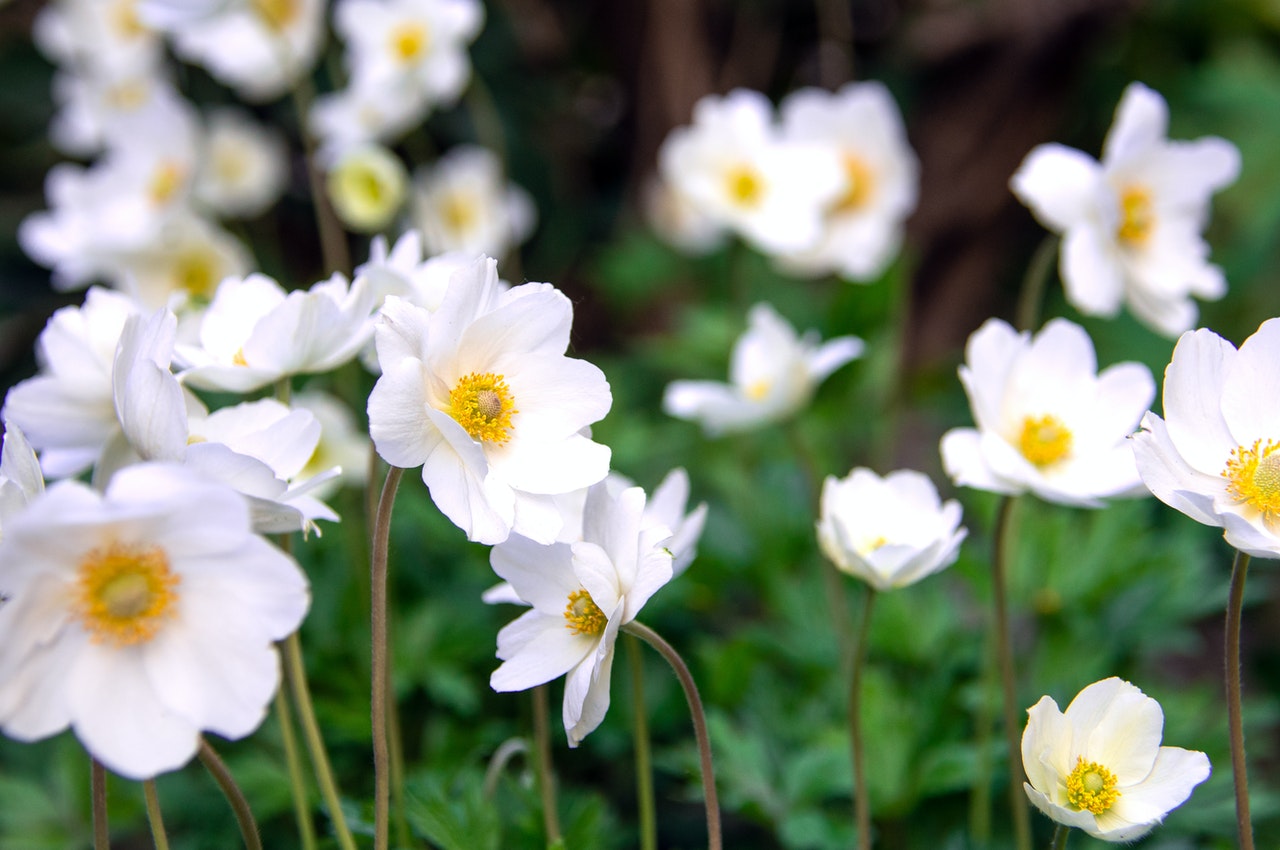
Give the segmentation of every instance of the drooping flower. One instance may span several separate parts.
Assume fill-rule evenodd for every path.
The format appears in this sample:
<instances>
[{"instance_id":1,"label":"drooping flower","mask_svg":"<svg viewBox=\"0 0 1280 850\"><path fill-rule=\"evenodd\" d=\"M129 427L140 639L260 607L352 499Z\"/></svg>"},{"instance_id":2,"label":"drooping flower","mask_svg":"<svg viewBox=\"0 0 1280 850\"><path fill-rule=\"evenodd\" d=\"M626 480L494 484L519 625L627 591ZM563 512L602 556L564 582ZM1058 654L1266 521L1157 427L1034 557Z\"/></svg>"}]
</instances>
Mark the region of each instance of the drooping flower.
<instances>
[{"instance_id":1,"label":"drooping flower","mask_svg":"<svg viewBox=\"0 0 1280 850\"><path fill-rule=\"evenodd\" d=\"M235 740L253 732L261 722L280 678L275 643L297 629L310 603L307 581L293 560L251 532L246 502L232 489L172 465L142 464L119 472L103 495L76 481L59 482L7 521L0 547L0 592L8 599L0 609L0 729L13 738L33 742L71 727L89 752L109 769L127 778L146 779L184 765L196 752L202 730Z\"/></svg>"},{"instance_id":2,"label":"drooping flower","mask_svg":"<svg viewBox=\"0 0 1280 850\"><path fill-rule=\"evenodd\" d=\"M751 308L749 329L735 342L730 365L730 382L683 380L671 382L664 395L663 409L674 417L700 422L709 436L747 430L784 419L808 403L819 384L836 369L859 356L864 348L862 340L851 336L839 337L820 344L816 331L808 331L802 336L766 302Z\"/></svg>"},{"instance_id":3,"label":"drooping flower","mask_svg":"<svg viewBox=\"0 0 1280 850\"><path fill-rule=\"evenodd\" d=\"M1133 447L1141 479L1157 498L1202 523L1224 528L1226 541L1239 550L1262 558L1280 558L1280 411L1275 400L1280 388L1276 365L1280 356L1280 318L1268 320L1238 348L1206 328L1187 332L1178 341L1163 381L1163 418L1149 411L1141 421L1142 431L1133 437Z\"/></svg>"},{"instance_id":4,"label":"drooping flower","mask_svg":"<svg viewBox=\"0 0 1280 850\"><path fill-rule=\"evenodd\" d=\"M1041 145L1030 153L1011 180L1011 189L1048 229L1063 235L1059 266L1068 300L1085 315L1115 316L1124 302L1138 319L1160 333L1172 337L1194 326L1198 310L1191 296L1213 300L1225 295L1226 283L1220 268L1208 262L1209 248L1201 234L1207 220L1211 195L1236 181L1240 168L1239 150L1227 140L1209 136L1185 143L1167 140L1168 106L1160 95L1138 82L1126 88L1104 144L1101 163L1081 152L1058 144Z\"/></svg>"},{"instance_id":5,"label":"drooping flower","mask_svg":"<svg viewBox=\"0 0 1280 850\"><path fill-rule=\"evenodd\" d=\"M1030 800L1041 812L1060 824L1080 829L1092 836L1108 842L1130 842L1152 830L1171 810L1187 800L1194 787L1210 776L1210 763L1205 753L1161 745L1164 717L1159 703L1128 682L1113 677L1088 685L1062 713L1053 699L1046 695L1028 710L1028 722L1022 738L1022 761L1028 781L1023 785Z\"/></svg>"},{"instance_id":6,"label":"drooping flower","mask_svg":"<svg viewBox=\"0 0 1280 850\"><path fill-rule=\"evenodd\" d=\"M534 205L527 192L504 178L498 157L487 149L476 146L460 146L451 150L430 169L419 172L415 177L413 213L416 224L422 231L425 248L432 254L451 252L474 255L481 254L500 258L526 239L532 231L536 217Z\"/></svg>"},{"instance_id":7,"label":"drooping flower","mask_svg":"<svg viewBox=\"0 0 1280 850\"><path fill-rule=\"evenodd\" d=\"M565 357L573 314L570 301L550 284L530 283L506 290L500 285L494 260L482 258L453 276L440 307L433 313L391 296L383 307L375 337L382 374L368 399L370 434L381 457L401 469L422 466L422 477L439 509L475 541L492 544L502 541L513 531L544 543L556 540L563 522L555 499L601 480L608 472L610 450L584 436L583 430L606 414L613 399L602 371L586 361Z\"/></svg>"},{"instance_id":8,"label":"drooping flower","mask_svg":"<svg viewBox=\"0 0 1280 850\"><path fill-rule=\"evenodd\" d=\"M500 692L524 690L566 675L563 720L571 748L601 723L610 703L610 681L615 642L620 628L635 619L644 603L672 577L672 554L663 546L670 534L668 528L644 522L645 494L641 488L630 488L617 495L603 482L589 489L584 515L582 542L542 545L516 534L493 548L490 561L497 574L511 584L519 598L533 607L498 633L498 656L503 662L491 676L491 687Z\"/></svg>"},{"instance_id":9,"label":"drooping flower","mask_svg":"<svg viewBox=\"0 0 1280 850\"><path fill-rule=\"evenodd\" d=\"M861 579L880 592L906 586L953 564L968 530L960 526L961 507L954 499L942 503L933 482L924 474L911 470L898 470L882 478L867 468L854 468L844 480L828 475L823 486L817 532L822 551L840 570Z\"/></svg>"},{"instance_id":10,"label":"drooping flower","mask_svg":"<svg viewBox=\"0 0 1280 850\"><path fill-rule=\"evenodd\" d=\"M1048 502L1089 507L1100 507L1103 499L1144 494L1128 440L1155 394L1154 380L1146 366L1133 362L1117 364L1098 372L1093 344L1084 329L1064 319L1051 320L1036 336L1018 332L1001 320L990 319L968 339L965 364L959 370L978 428L955 428L943 436L941 447L943 466L955 483L1006 495L1030 491Z\"/></svg>"}]
</instances>

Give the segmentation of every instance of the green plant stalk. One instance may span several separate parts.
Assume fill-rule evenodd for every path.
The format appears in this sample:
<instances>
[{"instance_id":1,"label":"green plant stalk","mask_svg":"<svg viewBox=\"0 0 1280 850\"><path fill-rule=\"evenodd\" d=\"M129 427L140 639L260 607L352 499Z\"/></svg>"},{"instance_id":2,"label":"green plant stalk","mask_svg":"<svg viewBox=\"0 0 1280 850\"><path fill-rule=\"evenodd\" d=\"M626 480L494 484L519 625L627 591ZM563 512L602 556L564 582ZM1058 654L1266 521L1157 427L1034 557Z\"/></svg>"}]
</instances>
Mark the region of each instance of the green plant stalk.
<instances>
[{"instance_id":1,"label":"green plant stalk","mask_svg":"<svg viewBox=\"0 0 1280 850\"><path fill-rule=\"evenodd\" d=\"M1031 833L1029 813L1023 787L1025 779L1021 764L1020 731L1018 721L1015 676L1007 600L1007 549L1010 544L1009 538L1010 518L1014 503L1013 497L1002 496L998 509L992 555L996 642L1003 694L1003 722L1008 753L1009 795L1017 850L1031 850Z\"/></svg>"},{"instance_id":2,"label":"green plant stalk","mask_svg":"<svg viewBox=\"0 0 1280 850\"><path fill-rule=\"evenodd\" d=\"M405 813L405 765L402 734L398 711L395 700L394 684L388 679L388 727L390 754L391 793L392 815L395 821L398 845L408 847L412 842L412 834Z\"/></svg>"},{"instance_id":3,"label":"green plant stalk","mask_svg":"<svg viewBox=\"0 0 1280 850\"><path fill-rule=\"evenodd\" d=\"M241 832L247 850L263 850L257 825L248 802L225 764L202 736L198 752L199 758L219 786L236 816Z\"/></svg>"},{"instance_id":4,"label":"green plant stalk","mask_svg":"<svg viewBox=\"0 0 1280 850\"><path fill-rule=\"evenodd\" d=\"M1245 584L1250 556L1237 550L1233 563L1226 619L1225 658L1225 681L1227 701L1230 745L1240 850L1253 850L1254 843L1250 812L1242 714L1240 646L1242 613Z\"/></svg>"},{"instance_id":5,"label":"green plant stalk","mask_svg":"<svg viewBox=\"0 0 1280 850\"><path fill-rule=\"evenodd\" d=\"M1039 321L1050 272L1059 247L1059 238L1051 234L1042 241L1033 254L1021 287L1015 315L1018 329L1035 331Z\"/></svg>"},{"instance_id":6,"label":"green plant stalk","mask_svg":"<svg viewBox=\"0 0 1280 850\"><path fill-rule=\"evenodd\" d=\"M634 726L633 733L636 757L635 761L638 813L641 850L657 850L656 812L650 740L645 702L643 661L641 657L639 639L629 634L626 638L627 653L631 672Z\"/></svg>"},{"instance_id":7,"label":"green plant stalk","mask_svg":"<svg viewBox=\"0 0 1280 850\"><path fill-rule=\"evenodd\" d=\"M347 275L352 268L345 230L335 214L325 189L323 177L317 161L315 144L307 128L307 122L314 96L311 80L304 74L292 90L292 99L299 126L299 132L303 144L309 185L320 239L325 276L337 270Z\"/></svg>"},{"instance_id":8,"label":"green plant stalk","mask_svg":"<svg viewBox=\"0 0 1280 850\"><path fill-rule=\"evenodd\" d=\"M858 850L871 850L871 827L870 798L865 779L864 748L861 725L861 706L862 678L866 660L871 618L877 592L868 585L859 630L851 661L849 704L849 723L854 784L853 791Z\"/></svg>"},{"instance_id":9,"label":"green plant stalk","mask_svg":"<svg viewBox=\"0 0 1280 850\"><path fill-rule=\"evenodd\" d=\"M169 844L163 821L154 779L143 781L144 799L155 850L169 850Z\"/></svg>"},{"instance_id":10,"label":"green plant stalk","mask_svg":"<svg viewBox=\"0 0 1280 850\"><path fill-rule=\"evenodd\" d=\"M303 850L317 850L316 837L312 820L308 789L305 782L301 757L299 750L286 689L283 685L277 689L274 708L279 722L291 787L295 813L301 843Z\"/></svg>"},{"instance_id":11,"label":"green plant stalk","mask_svg":"<svg viewBox=\"0 0 1280 850\"><path fill-rule=\"evenodd\" d=\"M990 694L997 689L996 680L998 676L993 634L988 635L989 644L984 649L982 696L974 718L975 734L975 747L978 759L971 793L969 817L970 823L970 838L975 847L984 847L989 843L991 834L991 761L988 756L993 720L993 708Z\"/></svg>"},{"instance_id":12,"label":"green plant stalk","mask_svg":"<svg viewBox=\"0 0 1280 850\"><path fill-rule=\"evenodd\" d=\"M690 708L699 753L706 812L709 850L722 850L722 839L719 807L714 774L710 744L705 715L697 687L687 666L675 649L653 630L637 621L633 621L621 627L624 631L634 635L647 643L662 655L672 667L683 689Z\"/></svg>"},{"instance_id":13,"label":"green plant stalk","mask_svg":"<svg viewBox=\"0 0 1280 850\"><path fill-rule=\"evenodd\" d=\"M1059 823L1056 827L1050 846L1050 850L1065 850L1070 832L1070 827Z\"/></svg>"},{"instance_id":14,"label":"green plant stalk","mask_svg":"<svg viewBox=\"0 0 1280 850\"><path fill-rule=\"evenodd\" d=\"M391 466L384 484L375 518L371 564L371 714L375 779L374 814L374 850L389 850L390 756L387 726L388 713L389 651L387 621L387 587L389 532L395 496L403 471L400 467Z\"/></svg>"},{"instance_id":15,"label":"green plant stalk","mask_svg":"<svg viewBox=\"0 0 1280 850\"><path fill-rule=\"evenodd\" d=\"M107 790L106 771L102 764L91 756L90 760L91 772L91 799L93 840L94 850L109 850L110 846L107 799Z\"/></svg>"},{"instance_id":16,"label":"green plant stalk","mask_svg":"<svg viewBox=\"0 0 1280 850\"><path fill-rule=\"evenodd\" d=\"M552 765L552 756L550 740L549 693L548 687L544 684L533 687L531 695L534 727L534 753L547 847L563 846L558 811L555 777Z\"/></svg>"}]
</instances>

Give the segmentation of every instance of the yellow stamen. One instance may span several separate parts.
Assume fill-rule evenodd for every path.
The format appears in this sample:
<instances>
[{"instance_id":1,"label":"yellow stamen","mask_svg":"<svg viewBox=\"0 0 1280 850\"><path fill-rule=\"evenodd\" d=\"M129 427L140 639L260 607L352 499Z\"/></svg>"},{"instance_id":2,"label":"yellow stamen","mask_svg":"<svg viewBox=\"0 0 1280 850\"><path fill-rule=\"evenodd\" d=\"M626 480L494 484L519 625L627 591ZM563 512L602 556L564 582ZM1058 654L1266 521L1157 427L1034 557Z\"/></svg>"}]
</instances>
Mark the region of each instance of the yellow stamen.
<instances>
[{"instance_id":1,"label":"yellow stamen","mask_svg":"<svg viewBox=\"0 0 1280 850\"><path fill-rule=\"evenodd\" d=\"M1233 450L1222 475L1227 481L1227 491L1231 496L1257 510L1269 521L1280 519L1280 443L1268 439L1264 447L1262 440L1257 440L1248 448L1240 446Z\"/></svg>"},{"instance_id":2,"label":"yellow stamen","mask_svg":"<svg viewBox=\"0 0 1280 850\"><path fill-rule=\"evenodd\" d=\"M1120 792L1116 788L1117 779L1109 770L1095 762L1085 762L1083 756L1079 756L1076 765L1066 781L1068 802L1079 810L1087 810L1097 816L1111 808L1120 796Z\"/></svg>"},{"instance_id":3,"label":"yellow stamen","mask_svg":"<svg viewBox=\"0 0 1280 850\"><path fill-rule=\"evenodd\" d=\"M753 401L759 401L766 397L771 388L771 382L763 379L751 383L746 387L744 391L747 398Z\"/></svg>"},{"instance_id":4,"label":"yellow stamen","mask_svg":"<svg viewBox=\"0 0 1280 850\"><path fill-rule=\"evenodd\" d=\"M240 347L233 356L232 361L233 365L245 367L249 365L246 358L242 347Z\"/></svg>"},{"instance_id":5,"label":"yellow stamen","mask_svg":"<svg viewBox=\"0 0 1280 850\"><path fill-rule=\"evenodd\" d=\"M1121 223L1117 230L1117 238L1131 247L1139 247L1146 242L1155 224L1155 218L1152 206L1150 193L1144 188L1139 186L1131 186L1121 191L1120 202L1122 218Z\"/></svg>"},{"instance_id":6,"label":"yellow stamen","mask_svg":"<svg viewBox=\"0 0 1280 850\"><path fill-rule=\"evenodd\" d=\"M872 171L862 159L846 153L843 157L843 163L848 183L848 187L843 195L836 203L832 211L836 214L844 214L858 210L866 204L873 194L874 182Z\"/></svg>"},{"instance_id":7,"label":"yellow stamen","mask_svg":"<svg viewBox=\"0 0 1280 850\"><path fill-rule=\"evenodd\" d=\"M596 604L587 590L581 589L569 594L564 616L567 621L567 627L573 630L575 634L597 635L603 632L607 624L607 617Z\"/></svg>"},{"instance_id":8,"label":"yellow stamen","mask_svg":"<svg viewBox=\"0 0 1280 850\"><path fill-rule=\"evenodd\" d=\"M219 281L219 265L217 256L214 252L202 246L196 246L182 252L175 258L172 270L172 280L176 289L186 292L196 299L207 301L212 298Z\"/></svg>"},{"instance_id":9,"label":"yellow stamen","mask_svg":"<svg viewBox=\"0 0 1280 850\"><path fill-rule=\"evenodd\" d=\"M472 197L466 194L454 192L447 195L441 204L440 213L446 227L455 234L462 235L473 229L479 218L479 206Z\"/></svg>"},{"instance_id":10,"label":"yellow stamen","mask_svg":"<svg viewBox=\"0 0 1280 850\"><path fill-rule=\"evenodd\" d=\"M128 39L134 39L142 37L148 34L150 30L143 24L138 16L134 0L122 0L113 4L110 11L110 21L120 35Z\"/></svg>"},{"instance_id":11,"label":"yellow stamen","mask_svg":"<svg viewBox=\"0 0 1280 850\"><path fill-rule=\"evenodd\" d=\"M152 176L149 186L149 194L154 203L162 205L170 201L181 187L185 179L185 171L180 164L169 161L161 163Z\"/></svg>"},{"instance_id":12,"label":"yellow stamen","mask_svg":"<svg viewBox=\"0 0 1280 850\"><path fill-rule=\"evenodd\" d=\"M300 15L300 0L251 0L251 6L268 26L277 31L284 31Z\"/></svg>"},{"instance_id":13,"label":"yellow stamen","mask_svg":"<svg viewBox=\"0 0 1280 850\"><path fill-rule=\"evenodd\" d=\"M741 164L730 169L725 176L725 185L730 200L737 206L750 208L758 206L763 198L764 190L764 182L758 171L749 165Z\"/></svg>"},{"instance_id":14,"label":"yellow stamen","mask_svg":"<svg viewBox=\"0 0 1280 850\"><path fill-rule=\"evenodd\" d=\"M80 563L76 589L75 612L94 643L109 643L119 647L144 643L152 639L166 619L172 617L178 596L175 591L181 577L172 574L165 551L158 547L129 546L114 543L104 548L93 549Z\"/></svg>"},{"instance_id":15,"label":"yellow stamen","mask_svg":"<svg viewBox=\"0 0 1280 850\"><path fill-rule=\"evenodd\" d=\"M390 50L395 59L402 64L412 64L420 60L428 52L431 42L430 33L425 23L414 21L406 21L393 28L390 34Z\"/></svg>"},{"instance_id":16,"label":"yellow stamen","mask_svg":"<svg viewBox=\"0 0 1280 850\"><path fill-rule=\"evenodd\" d=\"M512 416L517 413L510 390L503 376L490 373L472 373L461 379L450 393L448 412L467 432L476 441L503 444L509 440L512 427Z\"/></svg>"},{"instance_id":17,"label":"yellow stamen","mask_svg":"<svg viewBox=\"0 0 1280 850\"><path fill-rule=\"evenodd\" d=\"M1025 458L1035 466L1042 468L1052 465L1066 458L1071 453L1073 437L1071 432L1059 418L1049 414L1038 417L1028 416L1024 418L1021 432L1018 438L1018 448Z\"/></svg>"}]
</instances>

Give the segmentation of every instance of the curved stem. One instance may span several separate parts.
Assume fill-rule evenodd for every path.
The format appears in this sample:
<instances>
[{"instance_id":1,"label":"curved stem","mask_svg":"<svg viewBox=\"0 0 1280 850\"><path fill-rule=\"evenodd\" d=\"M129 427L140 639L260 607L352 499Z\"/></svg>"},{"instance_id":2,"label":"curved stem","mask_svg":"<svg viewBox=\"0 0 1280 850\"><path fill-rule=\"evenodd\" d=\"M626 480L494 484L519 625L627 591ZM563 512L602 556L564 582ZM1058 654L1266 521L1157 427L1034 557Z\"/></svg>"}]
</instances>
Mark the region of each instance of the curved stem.
<instances>
[{"instance_id":1,"label":"curved stem","mask_svg":"<svg viewBox=\"0 0 1280 850\"><path fill-rule=\"evenodd\" d=\"M1050 850L1065 850L1070 832L1070 828L1062 824L1057 824L1050 846Z\"/></svg>"},{"instance_id":2,"label":"curved stem","mask_svg":"<svg viewBox=\"0 0 1280 850\"><path fill-rule=\"evenodd\" d=\"M656 814L650 740L645 703L643 665L638 638L628 634L626 641L628 658L631 671L636 761L635 765L641 850L657 850Z\"/></svg>"},{"instance_id":3,"label":"curved stem","mask_svg":"<svg viewBox=\"0 0 1280 850\"><path fill-rule=\"evenodd\" d=\"M241 832L247 850L263 850L257 825L247 800L238 786L225 764L204 738L201 738L198 753L200 759L219 786L236 816Z\"/></svg>"},{"instance_id":4,"label":"curved stem","mask_svg":"<svg viewBox=\"0 0 1280 850\"><path fill-rule=\"evenodd\" d=\"M382 490L374 525L371 565L371 713L375 778L374 817L374 850L387 850L389 843L388 823L390 800L390 756L387 730L389 673L387 619L387 566L390 524L395 495L404 470L393 466L389 471Z\"/></svg>"},{"instance_id":5,"label":"curved stem","mask_svg":"<svg viewBox=\"0 0 1280 850\"><path fill-rule=\"evenodd\" d=\"M95 758L91 758L91 796L93 839L94 850L109 850L110 845L107 800L106 771L102 764Z\"/></svg>"},{"instance_id":6,"label":"curved stem","mask_svg":"<svg viewBox=\"0 0 1280 850\"><path fill-rule=\"evenodd\" d=\"M1018 330L1034 330L1039 321L1044 297L1050 272L1059 247L1059 238L1051 234L1042 241L1033 254L1022 284L1016 309L1016 322Z\"/></svg>"},{"instance_id":7,"label":"curved stem","mask_svg":"<svg viewBox=\"0 0 1280 850\"><path fill-rule=\"evenodd\" d=\"M1230 745L1235 792L1235 801L1240 850L1253 850L1254 844L1249 804L1246 756L1245 752L1242 713L1240 645L1242 612L1245 583L1250 558L1248 554L1237 551L1233 563L1228 606L1226 614L1225 666Z\"/></svg>"},{"instance_id":8,"label":"curved stem","mask_svg":"<svg viewBox=\"0 0 1280 850\"><path fill-rule=\"evenodd\" d=\"M299 750L286 688L282 687L277 689L274 708L279 722L291 787L295 813L301 843L303 850L316 850L317 846L308 791L304 777L301 756Z\"/></svg>"},{"instance_id":9,"label":"curved stem","mask_svg":"<svg viewBox=\"0 0 1280 850\"><path fill-rule=\"evenodd\" d=\"M550 742L549 699L547 686L543 684L535 687L531 693L535 738L535 757L539 790L543 812L544 829L548 848L563 840L559 821L557 800Z\"/></svg>"},{"instance_id":10,"label":"curved stem","mask_svg":"<svg viewBox=\"0 0 1280 850\"><path fill-rule=\"evenodd\" d=\"M1030 818L1025 795L1022 787L1025 780L1020 757L1020 741L1015 676L1006 592L1007 578L1007 555L1010 519L1015 499L1009 496L1003 496L999 505L993 544L992 574L995 609L996 644L1003 691L1003 717L1006 740L1009 776L1009 795L1017 850L1031 850Z\"/></svg>"},{"instance_id":11,"label":"curved stem","mask_svg":"<svg viewBox=\"0 0 1280 850\"><path fill-rule=\"evenodd\" d=\"M623 630L643 640L660 653L672 667L683 689L690 708L699 752L707 820L709 850L722 850L720 814L705 714L696 685L688 668L674 648L655 632L636 620L624 626Z\"/></svg>"},{"instance_id":12,"label":"curved stem","mask_svg":"<svg viewBox=\"0 0 1280 850\"><path fill-rule=\"evenodd\" d=\"M169 844L163 821L162 815L154 780L143 781L144 799L149 823L152 834L155 850L169 850Z\"/></svg>"},{"instance_id":13,"label":"curved stem","mask_svg":"<svg viewBox=\"0 0 1280 850\"><path fill-rule=\"evenodd\" d=\"M855 819L858 839L856 847L862 850L871 850L871 833L870 800L865 780L864 751L861 729L861 700L862 676L866 657L870 623L876 596L876 590L868 586L865 598L860 626L851 661L849 707L849 717L854 783L854 797Z\"/></svg>"},{"instance_id":14,"label":"curved stem","mask_svg":"<svg viewBox=\"0 0 1280 850\"><path fill-rule=\"evenodd\" d=\"M496 792L497 784L508 763L516 756L527 753L528 745L524 738L514 737L503 742L495 751L490 760L485 772L482 788L483 796L486 801L491 801Z\"/></svg>"}]
</instances>

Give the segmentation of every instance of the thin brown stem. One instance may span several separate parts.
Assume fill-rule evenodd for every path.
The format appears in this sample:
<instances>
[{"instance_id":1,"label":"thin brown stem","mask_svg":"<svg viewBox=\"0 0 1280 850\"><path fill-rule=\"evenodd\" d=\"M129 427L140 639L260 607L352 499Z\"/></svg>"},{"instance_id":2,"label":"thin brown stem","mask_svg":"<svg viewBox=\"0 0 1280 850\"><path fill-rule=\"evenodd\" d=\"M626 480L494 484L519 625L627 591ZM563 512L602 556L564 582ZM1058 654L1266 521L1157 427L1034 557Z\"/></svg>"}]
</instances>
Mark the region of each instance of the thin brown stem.
<instances>
[{"instance_id":1,"label":"thin brown stem","mask_svg":"<svg viewBox=\"0 0 1280 850\"><path fill-rule=\"evenodd\" d=\"M94 850L109 850L110 846L107 799L107 789L106 770L100 762L91 757L91 801Z\"/></svg>"},{"instance_id":2,"label":"thin brown stem","mask_svg":"<svg viewBox=\"0 0 1280 850\"><path fill-rule=\"evenodd\" d=\"M143 781L144 800L150 828L152 833L155 850L170 850L154 780Z\"/></svg>"},{"instance_id":3,"label":"thin brown stem","mask_svg":"<svg viewBox=\"0 0 1280 850\"><path fill-rule=\"evenodd\" d=\"M1228 606L1226 614L1225 663L1225 681L1228 710L1229 732L1240 850L1253 850L1254 843L1249 804L1247 769L1243 727L1240 646L1242 612L1246 577L1250 558L1248 554L1237 551L1233 563Z\"/></svg>"},{"instance_id":4,"label":"thin brown stem","mask_svg":"<svg viewBox=\"0 0 1280 850\"><path fill-rule=\"evenodd\" d=\"M531 694L535 737L535 750L534 754L538 780L538 786L543 812L544 829L548 848L563 840L559 821L555 777L552 767L552 756L550 743L549 690L545 684L534 687Z\"/></svg>"},{"instance_id":5,"label":"thin brown stem","mask_svg":"<svg viewBox=\"0 0 1280 850\"><path fill-rule=\"evenodd\" d=\"M638 814L641 850L657 850L656 814L650 739L644 695L644 675L639 638L629 635L626 639L628 659L631 671L634 726L633 734L636 757L635 770L636 774Z\"/></svg>"},{"instance_id":6,"label":"thin brown stem","mask_svg":"<svg viewBox=\"0 0 1280 850\"><path fill-rule=\"evenodd\" d=\"M849 708L849 722L854 780L854 803L858 850L871 850L871 830L870 799L865 779L864 748L861 726L861 702L862 680L870 631L869 627L877 593L874 588L868 587L865 597L861 620L851 662Z\"/></svg>"},{"instance_id":7,"label":"thin brown stem","mask_svg":"<svg viewBox=\"0 0 1280 850\"><path fill-rule=\"evenodd\" d=\"M1050 846L1050 850L1065 850L1070 832L1070 828L1062 824L1057 824Z\"/></svg>"},{"instance_id":8,"label":"thin brown stem","mask_svg":"<svg viewBox=\"0 0 1280 850\"><path fill-rule=\"evenodd\" d=\"M1031 259L1023 280L1016 309L1016 320L1018 329L1034 331L1039 323L1049 276L1059 249L1059 237L1050 234L1038 246Z\"/></svg>"},{"instance_id":9,"label":"thin brown stem","mask_svg":"<svg viewBox=\"0 0 1280 850\"><path fill-rule=\"evenodd\" d=\"M235 814L247 850L263 850L257 825L248 802L225 764L205 739L201 738L198 754L201 761L219 786Z\"/></svg>"},{"instance_id":10,"label":"thin brown stem","mask_svg":"<svg viewBox=\"0 0 1280 850\"><path fill-rule=\"evenodd\" d=\"M992 555L996 642L1003 693L1003 718L1007 749L1009 781L1009 797L1014 826L1017 850L1031 850L1031 833L1029 812L1023 788L1025 778L1021 763L1016 683L1007 600L1007 555L1010 519L1015 499L1003 495L998 509Z\"/></svg>"},{"instance_id":11,"label":"thin brown stem","mask_svg":"<svg viewBox=\"0 0 1280 850\"><path fill-rule=\"evenodd\" d=\"M387 617L387 567L390 525L396 492L404 469L392 466L389 471L382 490L375 519L371 565L371 714L375 779L374 814L374 850L387 850L389 845L390 773L390 752L387 732L389 663Z\"/></svg>"},{"instance_id":12,"label":"thin brown stem","mask_svg":"<svg viewBox=\"0 0 1280 850\"><path fill-rule=\"evenodd\" d=\"M279 722L294 804L295 817L303 850L316 850L317 846L308 790L304 777L301 756L291 714L287 688L281 686L276 693L274 709Z\"/></svg>"}]
</instances>

